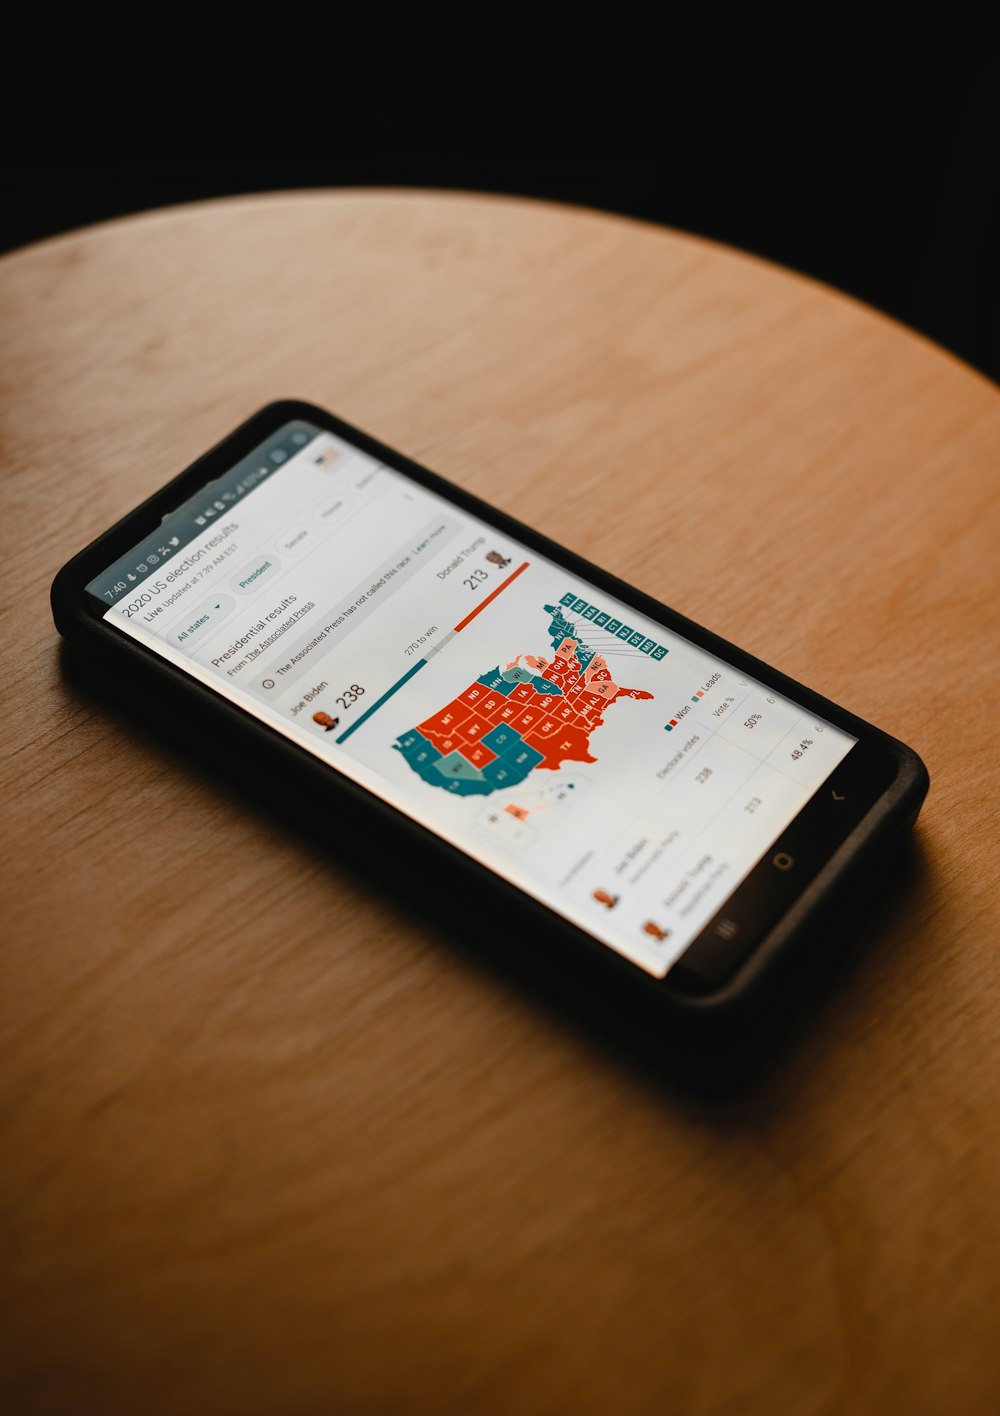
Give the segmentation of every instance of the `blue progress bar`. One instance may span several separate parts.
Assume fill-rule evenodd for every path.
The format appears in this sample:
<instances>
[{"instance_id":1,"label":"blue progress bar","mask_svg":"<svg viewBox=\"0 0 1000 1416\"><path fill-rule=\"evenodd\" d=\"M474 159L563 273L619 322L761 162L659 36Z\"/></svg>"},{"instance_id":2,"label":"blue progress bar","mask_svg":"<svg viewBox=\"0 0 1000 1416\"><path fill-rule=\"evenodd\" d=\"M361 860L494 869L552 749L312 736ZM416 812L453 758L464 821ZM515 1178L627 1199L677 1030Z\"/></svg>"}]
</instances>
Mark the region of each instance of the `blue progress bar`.
<instances>
[{"instance_id":1,"label":"blue progress bar","mask_svg":"<svg viewBox=\"0 0 1000 1416\"><path fill-rule=\"evenodd\" d=\"M426 665L427 659L422 659L414 665L341 734L337 737L336 742L341 744L359 728L401 688L411 678Z\"/></svg>"}]
</instances>

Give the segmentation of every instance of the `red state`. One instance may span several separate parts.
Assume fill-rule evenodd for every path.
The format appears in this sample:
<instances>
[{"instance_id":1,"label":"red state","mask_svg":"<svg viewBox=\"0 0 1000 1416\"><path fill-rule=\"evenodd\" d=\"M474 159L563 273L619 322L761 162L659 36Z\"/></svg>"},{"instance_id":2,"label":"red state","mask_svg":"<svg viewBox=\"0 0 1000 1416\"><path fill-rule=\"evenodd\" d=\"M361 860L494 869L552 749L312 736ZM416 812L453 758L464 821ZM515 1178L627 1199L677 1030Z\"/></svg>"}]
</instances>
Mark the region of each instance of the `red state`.
<instances>
[{"instance_id":1,"label":"red state","mask_svg":"<svg viewBox=\"0 0 1000 1416\"><path fill-rule=\"evenodd\" d=\"M499 710L496 716L496 721L510 723L523 709L523 705L520 701L514 702L507 700Z\"/></svg>"},{"instance_id":2,"label":"red state","mask_svg":"<svg viewBox=\"0 0 1000 1416\"><path fill-rule=\"evenodd\" d=\"M589 731L593 731L597 727L603 724L604 720L600 710L596 708L587 706L583 709L579 715L578 723Z\"/></svg>"},{"instance_id":3,"label":"red state","mask_svg":"<svg viewBox=\"0 0 1000 1416\"><path fill-rule=\"evenodd\" d=\"M620 698L628 698L638 700L650 700L655 696L644 690L619 688L615 696L610 702L615 702Z\"/></svg>"},{"instance_id":4,"label":"red state","mask_svg":"<svg viewBox=\"0 0 1000 1416\"><path fill-rule=\"evenodd\" d=\"M506 697L489 689L486 696L476 706L476 713L489 719L496 722L499 711L506 701Z\"/></svg>"},{"instance_id":5,"label":"red state","mask_svg":"<svg viewBox=\"0 0 1000 1416\"><path fill-rule=\"evenodd\" d=\"M474 742L491 729L492 724L477 714L473 715L463 723L460 736L468 742Z\"/></svg>"},{"instance_id":6,"label":"red state","mask_svg":"<svg viewBox=\"0 0 1000 1416\"><path fill-rule=\"evenodd\" d=\"M459 696L460 701L469 707L477 709L485 697L492 695L494 691L475 681Z\"/></svg>"},{"instance_id":7,"label":"red state","mask_svg":"<svg viewBox=\"0 0 1000 1416\"><path fill-rule=\"evenodd\" d=\"M463 745L458 750L470 763L479 768L495 760L498 755L479 742Z\"/></svg>"},{"instance_id":8,"label":"red state","mask_svg":"<svg viewBox=\"0 0 1000 1416\"><path fill-rule=\"evenodd\" d=\"M525 742L542 755L544 760L536 766L536 770L557 770L565 760L592 763L598 760L589 753L589 731L583 728L563 727L559 733L546 737L537 732L526 735Z\"/></svg>"},{"instance_id":9,"label":"red state","mask_svg":"<svg viewBox=\"0 0 1000 1416\"><path fill-rule=\"evenodd\" d=\"M511 725L524 735L530 729L536 726L546 715L533 704L527 706L515 717L511 721Z\"/></svg>"},{"instance_id":10,"label":"red state","mask_svg":"<svg viewBox=\"0 0 1000 1416\"><path fill-rule=\"evenodd\" d=\"M456 732L460 725L471 716L470 709L461 700L457 699L419 725L418 731L438 737L451 735Z\"/></svg>"},{"instance_id":11,"label":"red state","mask_svg":"<svg viewBox=\"0 0 1000 1416\"><path fill-rule=\"evenodd\" d=\"M538 696L532 685L522 683L517 686L508 697L508 702L518 702L523 704Z\"/></svg>"},{"instance_id":12,"label":"red state","mask_svg":"<svg viewBox=\"0 0 1000 1416\"><path fill-rule=\"evenodd\" d=\"M533 736L546 740L563 730L564 724L557 718L551 714L543 717L533 730Z\"/></svg>"},{"instance_id":13,"label":"red state","mask_svg":"<svg viewBox=\"0 0 1000 1416\"><path fill-rule=\"evenodd\" d=\"M553 715L560 721L564 723L573 723L578 720L580 716L574 705L568 701L562 700L556 700L559 705L553 709Z\"/></svg>"}]
</instances>

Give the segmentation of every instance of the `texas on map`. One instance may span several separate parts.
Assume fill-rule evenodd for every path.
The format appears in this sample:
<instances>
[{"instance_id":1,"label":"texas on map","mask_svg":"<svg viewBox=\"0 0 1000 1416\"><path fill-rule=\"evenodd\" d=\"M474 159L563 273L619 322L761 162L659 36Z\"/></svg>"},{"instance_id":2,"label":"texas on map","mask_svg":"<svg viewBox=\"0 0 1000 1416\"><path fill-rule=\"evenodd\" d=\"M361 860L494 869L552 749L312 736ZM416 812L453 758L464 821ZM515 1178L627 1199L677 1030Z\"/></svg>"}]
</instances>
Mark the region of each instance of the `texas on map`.
<instances>
[{"instance_id":1,"label":"texas on map","mask_svg":"<svg viewBox=\"0 0 1000 1416\"><path fill-rule=\"evenodd\" d=\"M519 784L534 770L558 770L565 761L592 763L597 760L590 752L590 735L604 724L604 713L621 698L651 700L650 692L616 685L605 658L574 636L576 626L565 619L559 606L545 605L554 652L553 659L522 653L502 669L499 664L481 675L446 706L395 740L393 745L426 783L460 795L484 795Z\"/></svg>"}]
</instances>

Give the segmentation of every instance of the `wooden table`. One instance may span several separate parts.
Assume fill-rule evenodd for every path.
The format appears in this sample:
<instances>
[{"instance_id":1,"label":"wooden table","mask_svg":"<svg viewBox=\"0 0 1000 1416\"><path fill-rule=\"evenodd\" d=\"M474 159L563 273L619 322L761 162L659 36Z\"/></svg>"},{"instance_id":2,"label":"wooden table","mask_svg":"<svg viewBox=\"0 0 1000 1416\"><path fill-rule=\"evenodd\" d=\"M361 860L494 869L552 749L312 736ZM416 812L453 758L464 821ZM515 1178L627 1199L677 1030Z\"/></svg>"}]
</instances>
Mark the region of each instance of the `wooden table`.
<instances>
[{"instance_id":1,"label":"wooden table","mask_svg":"<svg viewBox=\"0 0 1000 1416\"><path fill-rule=\"evenodd\" d=\"M2 262L4 624L2 1250L4 1408L18 1413L253 1412L783 1413L992 1412L1000 1383L1000 998L997 723L1000 402L996 389L935 347L836 293L716 246L624 220L519 201L418 194L344 193L226 201L117 222L40 244ZM920 750L933 777L909 885L786 1053L747 1096L718 1104L685 1099L485 969L338 866L65 679L47 605L48 582L64 559L266 400L285 394L321 402L884 726Z\"/></svg>"}]
</instances>

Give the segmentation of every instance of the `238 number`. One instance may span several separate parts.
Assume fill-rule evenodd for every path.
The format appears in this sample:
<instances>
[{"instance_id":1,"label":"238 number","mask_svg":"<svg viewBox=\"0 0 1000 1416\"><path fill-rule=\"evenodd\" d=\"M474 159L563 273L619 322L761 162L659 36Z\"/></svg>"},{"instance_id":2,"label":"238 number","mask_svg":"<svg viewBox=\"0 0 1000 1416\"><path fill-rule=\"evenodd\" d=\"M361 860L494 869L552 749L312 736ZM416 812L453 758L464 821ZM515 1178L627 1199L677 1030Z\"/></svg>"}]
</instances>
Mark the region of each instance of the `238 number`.
<instances>
[{"instance_id":1,"label":"238 number","mask_svg":"<svg viewBox=\"0 0 1000 1416\"><path fill-rule=\"evenodd\" d=\"M336 700L342 710L346 711L351 706L365 693L365 689L356 682L343 690Z\"/></svg>"}]
</instances>

